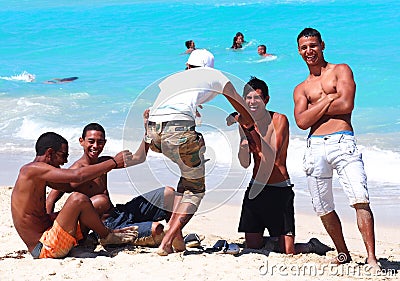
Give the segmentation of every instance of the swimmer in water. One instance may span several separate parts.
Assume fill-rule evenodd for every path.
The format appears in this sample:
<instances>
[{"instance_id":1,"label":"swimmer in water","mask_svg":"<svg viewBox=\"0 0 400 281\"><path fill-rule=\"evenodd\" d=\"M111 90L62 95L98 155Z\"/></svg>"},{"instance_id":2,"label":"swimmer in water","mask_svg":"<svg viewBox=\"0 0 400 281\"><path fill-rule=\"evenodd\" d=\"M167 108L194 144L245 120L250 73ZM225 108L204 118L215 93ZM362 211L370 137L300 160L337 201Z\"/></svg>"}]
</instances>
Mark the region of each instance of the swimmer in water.
<instances>
[{"instance_id":1,"label":"swimmer in water","mask_svg":"<svg viewBox=\"0 0 400 281\"><path fill-rule=\"evenodd\" d=\"M45 81L44 83L48 84L52 84L65 83L71 82L78 79L78 77L68 77L66 78L55 78L52 80Z\"/></svg>"}]
</instances>

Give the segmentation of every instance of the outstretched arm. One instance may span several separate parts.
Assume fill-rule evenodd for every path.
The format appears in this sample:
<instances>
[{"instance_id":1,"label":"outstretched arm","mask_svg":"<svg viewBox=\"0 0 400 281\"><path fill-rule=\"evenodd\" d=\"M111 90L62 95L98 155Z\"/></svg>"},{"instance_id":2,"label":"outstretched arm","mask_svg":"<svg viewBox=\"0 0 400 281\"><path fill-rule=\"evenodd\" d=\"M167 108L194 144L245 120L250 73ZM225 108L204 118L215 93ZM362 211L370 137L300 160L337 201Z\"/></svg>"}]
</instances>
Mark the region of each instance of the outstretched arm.
<instances>
[{"instance_id":1,"label":"outstretched arm","mask_svg":"<svg viewBox=\"0 0 400 281\"><path fill-rule=\"evenodd\" d=\"M134 154L132 154L132 158L128 163L127 161L126 167L128 167L136 165L143 163L146 159L147 153L149 148L149 144L142 140L138 148Z\"/></svg>"},{"instance_id":2,"label":"outstretched arm","mask_svg":"<svg viewBox=\"0 0 400 281\"><path fill-rule=\"evenodd\" d=\"M227 82L223 90L223 94L228 100L235 109L240 115L239 119L238 117L238 122L245 127L248 128L254 125L254 121L252 117L249 112L248 107L241 96L237 93L234 87L231 82Z\"/></svg>"},{"instance_id":3,"label":"outstretched arm","mask_svg":"<svg viewBox=\"0 0 400 281\"><path fill-rule=\"evenodd\" d=\"M72 182L81 183L96 178L109 171L115 168L119 168L128 166L130 161L132 157L132 153L127 150L124 150L119 153L113 158L98 164L82 167L78 169L64 169L56 168L52 166L42 162L36 162L32 164L30 169L26 171L28 173L27 176L34 177L38 178L50 183L64 183L68 184ZM64 185L52 185L51 187L56 189L63 190L61 187Z\"/></svg>"},{"instance_id":4,"label":"outstretched arm","mask_svg":"<svg viewBox=\"0 0 400 281\"><path fill-rule=\"evenodd\" d=\"M146 159L149 148L149 144L142 140L142 141L139 146L135 153L132 156L132 160L127 167L139 164L144 162ZM145 131L145 138L147 134L148 120L150 111L151 110L147 109L143 112L143 119Z\"/></svg>"}]
</instances>

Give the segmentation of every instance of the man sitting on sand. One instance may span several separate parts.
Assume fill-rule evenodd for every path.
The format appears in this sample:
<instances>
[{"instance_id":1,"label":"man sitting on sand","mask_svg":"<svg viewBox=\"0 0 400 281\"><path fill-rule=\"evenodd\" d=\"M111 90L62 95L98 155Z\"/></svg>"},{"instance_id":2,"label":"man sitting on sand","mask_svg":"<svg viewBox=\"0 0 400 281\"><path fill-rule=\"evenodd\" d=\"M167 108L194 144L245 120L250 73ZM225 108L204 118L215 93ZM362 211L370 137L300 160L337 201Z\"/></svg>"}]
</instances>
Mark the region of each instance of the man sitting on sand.
<instances>
[{"instance_id":1,"label":"man sitting on sand","mask_svg":"<svg viewBox=\"0 0 400 281\"><path fill-rule=\"evenodd\" d=\"M90 228L99 234L101 244L119 244L131 242L137 237L136 227L130 227L117 230L111 230L102 223L89 197L79 192L74 192L68 199L58 215L50 215L46 213L45 201L46 193L46 186L61 190L70 190L70 182L83 182L97 177L115 168L120 168L128 165L132 155L130 151L122 151L114 157L96 165L74 169L63 169L59 167L68 161L68 143L66 139L54 132L48 132L41 135L36 142L36 156L34 160L21 168L11 196L11 209L14 226L34 258L64 258Z\"/></svg>"},{"instance_id":2,"label":"man sitting on sand","mask_svg":"<svg viewBox=\"0 0 400 281\"><path fill-rule=\"evenodd\" d=\"M287 151L289 140L289 125L287 117L283 114L266 110L270 98L267 83L253 76L243 89L243 97L256 121L254 127L247 129L240 125L239 130L241 139L238 156L241 165L245 168L250 167L252 157L254 164L252 178L244 196L239 226L239 232L245 232L246 247L257 249L264 247L265 243L263 235L266 227L271 237L278 237L278 244L271 249L288 254L309 253L313 252L322 255L333 249L323 244L318 239L313 238L307 243L294 243L295 231L294 208L294 198L293 185L290 180L286 165ZM234 113L227 117L227 125L232 125L240 115Z\"/></svg>"},{"instance_id":3,"label":"man sitting on sand","mask_svg":"<svg viewBox=\"0 0 400 281\"><path fill-rule=\"evenodd\" d=\"M168 220L171 214L167 210L172 210L175 194L173 188L169 187L163 187L134 198L126 204L114 206L110 199L107 187L107 174L105 173L97 177L83 183L71 183L72 187L89 196L97 212L102 218L105 225L113 229L133 225L138 227L138 237L132 243L133 245L144 246L159 246L164 235L163 226L159 221L166 219ZM80 144L83 148L83 156L73 164L69 169L76 169L107 161L110 156L99 156L103 150L107 140L104 128L100 124L94 123L90 123L84 127L82 135L79 139ZM131 166L145 162L148 146L143 140L137 151L132 156ZM63 191L53 189L48 196L46 202L47 213L52 213L56 202L61 198L64 193Z\"/></svg>"}]
</instances>

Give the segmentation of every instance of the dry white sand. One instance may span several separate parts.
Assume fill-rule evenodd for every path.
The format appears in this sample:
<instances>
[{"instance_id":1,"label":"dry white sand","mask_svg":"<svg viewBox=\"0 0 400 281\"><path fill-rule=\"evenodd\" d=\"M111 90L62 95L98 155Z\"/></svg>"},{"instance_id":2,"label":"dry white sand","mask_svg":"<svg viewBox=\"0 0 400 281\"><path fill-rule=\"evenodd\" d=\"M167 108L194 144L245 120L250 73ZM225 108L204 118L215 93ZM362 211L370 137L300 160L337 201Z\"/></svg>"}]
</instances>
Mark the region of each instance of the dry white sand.
<instances>
[{"instance_id":1,"label":"dry white sand","mask_svg":"<svg viewBox=\"0 0 400 281\"><path fill-rule=\"evenodd\" d=\"M105 249L98 246L93 252L86 248L74 250L71 256L61 259L34 260L26 250L26 246L19 237L13 226L10 209L10 197L13 187L0 187L1 216L0 223L0 280L149 280L270 280L348 280L400 280L400 243L396 234L397 228L376 228L376 240L377 256L383 267L380 276L373 276L363 264L366 254L360 234L354 221L343 221L344 234L353 259L352 263L341 266L328 266L327 259L336 256L336 251L328 252L327 256L319 256L315 254L286 255L262 250L257 251L243 249L244 235L236 231L241 206L224 205L211 211L194 216L184 229L184 234L194 232L204 235L203 247L211 247L219 238L241 245L241 252L237 255L210 253L194 250L171 254L166 257L159 257L153 248L149 248L129 246ZM330 239L325 232L317 216L296 214L296 242L306 242L312 237L316 237L325 243L332 246ZM126 202L130 197L113 195L113 203Z\"/></svg>"}]
</instances>

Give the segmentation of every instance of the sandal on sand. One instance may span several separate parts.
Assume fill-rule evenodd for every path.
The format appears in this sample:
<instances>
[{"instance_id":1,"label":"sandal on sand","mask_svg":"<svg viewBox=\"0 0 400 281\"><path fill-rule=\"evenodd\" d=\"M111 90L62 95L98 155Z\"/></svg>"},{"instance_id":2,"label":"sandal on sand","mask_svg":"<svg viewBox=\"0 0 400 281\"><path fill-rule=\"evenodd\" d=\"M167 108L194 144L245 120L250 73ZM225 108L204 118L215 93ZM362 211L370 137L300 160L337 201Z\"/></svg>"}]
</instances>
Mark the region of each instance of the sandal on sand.
<instances>
[{"instance_id":1,"label":"sandal on sand","mask_svg":"<svg viewBox=\"0 0 400 281\"><path fill-rule=\"evenodd\" d=\"M218 240L210 250L213 252L219 253L230 254L234 255L239 253L240 252L240 248L237 244L233 243L229 243L225 240Z\"/></svg>"},{"instance_id":2,"label":"sandal on sand","mask_svg":"<svg viewBox=\"0 0 400 281\"><path fill-rule=\"evenodd\" d=\"M205 237L202 235L200 235L200 236L195 233L189 233L191 234L187 234L184 238L184 242L186 246L186 247L193 248L200 247L201 245L201 241L203 241Z\"/></svg>"},{"instance_id":3,"label":"sandal on sand","mask_svg":"<svg viewBox=\"0 0 400 281\"><path fill-rule=\"evenodd\" d=\"M237 244L233 243L229 243L227 249L226 247L223 251L223 253L227 254L231 254L234 255L239 253L240 252L240 248Z\"/></svg>"},{"instance_id":4,"label":"sandal on sand","mask_svg":"<svg viewBox=\"0 0 400 281\"><path fill-rule=\"evenodd\" d=\"M315 253L319 255L326 255L327 252L334 250L334 249L324 244L316 238L311 238L308 243L312 247L310 248L312 253Z\"/></svg>"}]
</instances>

